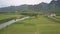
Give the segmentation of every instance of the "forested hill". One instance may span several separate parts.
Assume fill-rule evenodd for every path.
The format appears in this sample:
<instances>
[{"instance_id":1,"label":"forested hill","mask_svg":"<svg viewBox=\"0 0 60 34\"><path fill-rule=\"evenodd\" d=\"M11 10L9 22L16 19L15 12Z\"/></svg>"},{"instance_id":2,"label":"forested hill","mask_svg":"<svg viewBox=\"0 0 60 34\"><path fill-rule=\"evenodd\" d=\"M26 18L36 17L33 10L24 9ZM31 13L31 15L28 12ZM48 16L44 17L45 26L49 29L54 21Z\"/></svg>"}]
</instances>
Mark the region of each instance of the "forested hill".
<instances>
[{"instance_id":1,"label":"forested hill","mask_svg":"<svg viewBox=\"0 0 60 34\"><path fill-rule=\"evenodd\" d=\"M30 10L37 11L44 11L42 12L46 11L55 12L60 12L60 0L52 0L49 4L47 3L42 2L42 3L35 5L28 5L24 4L26 5L16 6L12 6L1 8L0 7L0 12L9 12L22 11L26 11Z\"/></svg>"}]
</instances>

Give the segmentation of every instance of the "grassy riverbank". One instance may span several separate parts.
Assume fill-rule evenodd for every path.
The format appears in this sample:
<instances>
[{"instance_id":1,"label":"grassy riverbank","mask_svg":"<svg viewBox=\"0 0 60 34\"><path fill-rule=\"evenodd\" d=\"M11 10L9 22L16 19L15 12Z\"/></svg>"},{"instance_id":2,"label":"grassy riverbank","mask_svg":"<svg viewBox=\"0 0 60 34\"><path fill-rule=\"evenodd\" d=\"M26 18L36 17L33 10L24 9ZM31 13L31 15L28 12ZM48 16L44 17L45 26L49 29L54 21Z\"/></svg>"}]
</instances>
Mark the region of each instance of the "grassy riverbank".
<instances>
[{"instance_id":1,"label":"grassy riverbank","mask_svg":"<svg viewBox=\"0 0 60 34\"><path fill-rule=\"evenodd\" d=\"M56 23L55 21L52 21L45 17L41 16L36 18L31 18L21 21L15 23L10 26L5 28L1 30L0 29L0 34L60 34L60 23Z\"/></svg>"},{"instance_id":2,"label":"grassy riverbank","mask_svg":"<svg viewBox=\"0 0 60 34\"><path fill-rule=\"evenodd\" d=\"M20 15L10 14L0 14L0 24L6 22L10 20L15 19L18 17L20 17Z\"/></svg>"}]
</instances>

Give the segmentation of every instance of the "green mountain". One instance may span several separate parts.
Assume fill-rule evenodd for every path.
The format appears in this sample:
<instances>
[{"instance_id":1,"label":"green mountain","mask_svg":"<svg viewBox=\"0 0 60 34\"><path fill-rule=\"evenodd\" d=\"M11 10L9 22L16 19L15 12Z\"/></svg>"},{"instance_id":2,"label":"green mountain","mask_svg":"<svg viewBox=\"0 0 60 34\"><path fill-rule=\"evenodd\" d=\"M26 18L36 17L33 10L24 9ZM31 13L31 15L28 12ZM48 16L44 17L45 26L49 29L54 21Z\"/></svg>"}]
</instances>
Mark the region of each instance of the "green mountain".
<instances>
[{"instance_id":1,"label":"green mountain","mask_svg":"<svg viewBox=\"0 0 60 34\"><path fill-rule=\"evenodd\" d=\"M36 11L49 12L60 12L60 0L53 0L48 4L49 3L45 3L43 2L36 5L28 5L24 4L26 5L16 6L12 6L1 8L0 7L0 12L12 12L21 11L19 12L24 11L30 11L28 10Z\"/></svg>"},{"instance_id":2,"label":"green mountain","mask_svg":"<svg viewBox=\"0 0 60 34\"><path fill-rule=\"evenodd\" d=\"M50 5L50 10L54 11L57 12L55 11L60 11L60 0L55 0L51 1L52 2L48 5Z\"/></svg>"}]
</instances>

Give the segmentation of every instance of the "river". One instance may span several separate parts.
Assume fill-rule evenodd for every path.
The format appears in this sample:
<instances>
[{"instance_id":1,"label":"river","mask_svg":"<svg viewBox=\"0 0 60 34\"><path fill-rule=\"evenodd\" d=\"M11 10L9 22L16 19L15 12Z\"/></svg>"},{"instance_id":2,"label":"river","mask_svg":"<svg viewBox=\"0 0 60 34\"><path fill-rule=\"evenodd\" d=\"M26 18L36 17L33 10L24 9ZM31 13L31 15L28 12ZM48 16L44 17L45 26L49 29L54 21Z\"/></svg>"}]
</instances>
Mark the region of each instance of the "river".
<instances>
[{"instance_id":1,"label":"river","mask_svg":"<svg viewBox=\"0 0 60 34\"><path fill-rule=\"evenodd\" d=\"M0 24L0 29L2 29L18 21L20 21L28 18L30 17L24 17L24 18L13 20L11 20L7 22Z\"/></svg>"}]
</instances>

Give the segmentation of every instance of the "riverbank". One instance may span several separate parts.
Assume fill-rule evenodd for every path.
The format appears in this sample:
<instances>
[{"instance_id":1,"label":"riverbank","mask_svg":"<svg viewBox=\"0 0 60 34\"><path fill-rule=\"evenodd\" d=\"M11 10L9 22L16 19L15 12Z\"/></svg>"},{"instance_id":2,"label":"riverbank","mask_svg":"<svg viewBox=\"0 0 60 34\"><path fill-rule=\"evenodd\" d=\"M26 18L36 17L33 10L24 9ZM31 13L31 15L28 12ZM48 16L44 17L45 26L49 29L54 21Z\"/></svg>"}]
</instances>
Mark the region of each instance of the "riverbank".
<instances>
[{"instance_id":1,"label":"riverbank","mask_svg":"<svg viewBox=\"0 0 60 34\"><path fill-rule=\"evenodd\" d=\"M6 28L5 27L10 25L18 21L20 21L28 18L30 17L24 17L24 18L13 20L11 20L7 22L0 24L0 29Z\"/></svg>"},{"instance_id":2,"label":"riverbank","mask_svg":"<svg viewBox=\"0 0 60 34\"><path fill-rule=\"evenodd\" d=\"M25 20L19 21L18 21L15 23L1 30L0 29L0 34L60 34L60 23L56 23L53 21L52 21L45 17L41 16L40 17L34 18L30 18Z\"/></svg>"},{"instance_id":3,"label":"riverbank","mask_svg":"<svg viewBox=\"0 0 60 34\"><path fill-rule=\"evenodd\" d=\"M0 24L1 24L8 21L15 19L18 17L21 17L21 15L16 15L12 14L14 15L10 14L0 14Z\"/></svg>"}]
</instances>

